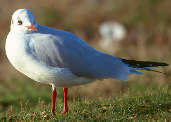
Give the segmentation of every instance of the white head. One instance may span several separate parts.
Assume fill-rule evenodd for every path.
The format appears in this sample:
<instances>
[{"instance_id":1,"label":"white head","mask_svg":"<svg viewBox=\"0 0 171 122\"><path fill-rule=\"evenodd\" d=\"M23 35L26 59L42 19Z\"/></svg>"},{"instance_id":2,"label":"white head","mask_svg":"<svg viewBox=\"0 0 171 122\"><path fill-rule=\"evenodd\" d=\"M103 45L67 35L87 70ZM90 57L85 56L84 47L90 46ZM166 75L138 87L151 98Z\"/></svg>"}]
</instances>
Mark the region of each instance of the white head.
<instances>
[{"instance_id":1,"label":"white head","mask_svg":"<svg viewBox=\"0 0 171 122\"><path fill-rule=\"evenodd\" d=\"M19 9L15 11L12 16L11 25L11 31L20 31L24 32L31 31L35 31L37 30L35 26L36 26L34 16L29 10L25 9Z\"/></svg>"}]
</instances>

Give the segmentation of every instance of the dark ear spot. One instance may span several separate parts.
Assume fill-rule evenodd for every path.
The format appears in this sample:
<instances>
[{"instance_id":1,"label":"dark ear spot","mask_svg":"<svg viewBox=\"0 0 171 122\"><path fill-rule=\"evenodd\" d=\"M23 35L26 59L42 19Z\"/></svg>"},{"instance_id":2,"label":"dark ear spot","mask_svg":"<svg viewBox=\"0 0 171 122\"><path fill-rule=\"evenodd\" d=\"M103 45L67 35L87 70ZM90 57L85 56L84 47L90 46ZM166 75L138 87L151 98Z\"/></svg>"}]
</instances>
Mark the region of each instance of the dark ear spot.
<instances>
[{"instance_id":1,"label":"dark ear spot","mask_svg":"<svg viewBox=\"0 0 171 122\"><path fill-rule=\"evenodd\" d=\"M22 25L23 22L20 20L18 20L18 25Z\"/></svg>"}]
</instances>

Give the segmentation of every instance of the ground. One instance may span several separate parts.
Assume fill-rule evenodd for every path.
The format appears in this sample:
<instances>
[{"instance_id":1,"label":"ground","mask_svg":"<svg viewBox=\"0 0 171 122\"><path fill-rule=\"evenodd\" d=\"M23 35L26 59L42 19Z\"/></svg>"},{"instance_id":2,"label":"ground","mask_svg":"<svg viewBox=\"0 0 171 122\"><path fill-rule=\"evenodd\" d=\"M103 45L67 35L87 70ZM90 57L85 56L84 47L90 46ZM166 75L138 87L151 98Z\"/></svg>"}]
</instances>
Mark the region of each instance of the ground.
<instances>
[{"instance_id":1,"label":"ground","mask_svg":"<svg viewBox=\"0 0 171 122\"><path fill-rule=\"evenodd\" d=\"M69 112L66 114L61 114L63 107L63 93L62 88L58 88L57 90L56 111L56 115L52 115L50 112L51 104L51 87L46 85L41 85L28 79L24 77L17 78L19 79L12 78L4 82L2 82L0 90L1 95L0 100L0 120L4 121L11 120L24 120L28 121L45 120L52 120L87 121L104 121L108 120L117 121L132 120L157 121L155 120L166 121L171 120L171 86L170 82L156 83L132 81L125 82L117 81L98 81L95 83L77 87L69 88L69 97L68 101L69 105ZM99 87L91 93L97 92L94 94L85 94L83 90L91 90L90 87L99 84ZM105 84L105 82L113 83L115 87L104 88L99 83Z\"/></svg>"}]
</instances>

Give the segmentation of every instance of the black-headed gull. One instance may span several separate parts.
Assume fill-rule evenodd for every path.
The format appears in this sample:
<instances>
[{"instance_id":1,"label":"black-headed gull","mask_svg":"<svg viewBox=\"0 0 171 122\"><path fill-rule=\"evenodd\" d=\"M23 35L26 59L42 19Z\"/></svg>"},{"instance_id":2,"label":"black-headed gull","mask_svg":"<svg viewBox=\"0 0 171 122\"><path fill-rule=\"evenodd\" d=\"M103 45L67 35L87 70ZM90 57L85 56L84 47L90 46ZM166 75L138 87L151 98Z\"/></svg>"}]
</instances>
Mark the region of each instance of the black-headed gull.
<instances>
[{"instance_id":1,"label":"black-headed gull","mask_svg":"<svg viewBox=\"0 0 171 122\"><path fill-rule=\"evenodd\" d=\"M36 24L33 14L29 10L25 9L20 9L15 11L12 17L11 24L11 28L6 40L6 53L8 58L11 63L16 69L30 78L38 82L45 83L52 85L52 108L51 110L53 114L55 111L56 87L63 87L64 95L64 107L63 111L64 113L68 112L67 99L67 87L89 83L98 79L101 80L107 78L112 78L120 80L127 80L127 76L130 74L139 74L141 73L135 70L144 69L149 70L150 68L160 66L165 66L169 65L165 63L149 62L139 61L122 59L100 52L91 47L77 36L71 33L62 30L58 30L44 26Z\"/></svg>"}]
</instances>

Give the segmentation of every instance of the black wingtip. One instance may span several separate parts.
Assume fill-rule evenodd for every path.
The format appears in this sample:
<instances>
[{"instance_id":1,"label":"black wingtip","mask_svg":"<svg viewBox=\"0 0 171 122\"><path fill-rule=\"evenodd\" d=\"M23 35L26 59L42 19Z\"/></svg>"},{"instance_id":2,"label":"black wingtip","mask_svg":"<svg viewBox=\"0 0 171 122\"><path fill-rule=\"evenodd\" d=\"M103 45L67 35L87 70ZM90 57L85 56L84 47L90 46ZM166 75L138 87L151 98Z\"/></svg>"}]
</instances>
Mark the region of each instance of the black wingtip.
<instances>
[{"instance_id":1,"label":"black wingtip","mask_svg":"<svg viewBox=\"0 0 171 122\"><path fill-rule=\"evenodd\" d=\"M123 62L127 64L131 67L138 68L152 67L164 66L168 66L169 64L163 62L159 62L145 61L140 61L132 60L122 59Z\"/></svg>"},{"instance_id":2,"label":"black wingtip","mask_svg":"<svg viewBox=\"0 0 171 122\"><path fill-rule=\"evenodd\" d=\"M159 66L168 66L169 64L162 62L153 62L155 63Z\"/></svg>"},{"instance_id":3,"label":"black wingtip","mask_svg":"<svg viewBox=\"0 0 171 122\"><path fill-rule=\"evenodd\" d=\"M169 66L169 64L165 63L163 63L163 66Z\"/></svg>"}]
</instances>

